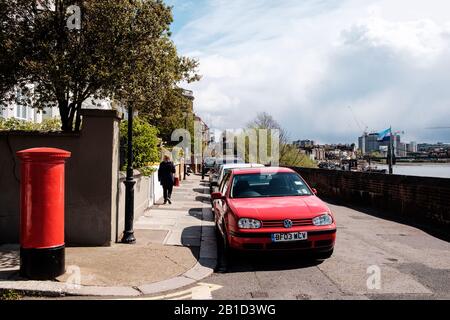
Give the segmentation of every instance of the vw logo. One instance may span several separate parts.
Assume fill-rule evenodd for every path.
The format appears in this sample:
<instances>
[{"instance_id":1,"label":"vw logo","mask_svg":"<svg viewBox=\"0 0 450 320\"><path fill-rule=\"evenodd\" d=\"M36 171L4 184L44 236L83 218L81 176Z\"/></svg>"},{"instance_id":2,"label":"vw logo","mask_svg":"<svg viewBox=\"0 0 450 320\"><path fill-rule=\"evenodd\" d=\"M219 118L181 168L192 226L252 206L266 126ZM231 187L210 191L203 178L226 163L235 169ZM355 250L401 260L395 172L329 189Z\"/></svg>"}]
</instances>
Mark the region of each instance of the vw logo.
<instances>
[{"instance_id":1,"label":"vw logo","mask_svg":"<svg viewBox=\"0 0 450 320\"><path fill-rule=\"evenodd\" d=\"M292 228L293 224L293 222L291 220L287 219L283 222L285 228Z\"/></svg>"}]
</instances>

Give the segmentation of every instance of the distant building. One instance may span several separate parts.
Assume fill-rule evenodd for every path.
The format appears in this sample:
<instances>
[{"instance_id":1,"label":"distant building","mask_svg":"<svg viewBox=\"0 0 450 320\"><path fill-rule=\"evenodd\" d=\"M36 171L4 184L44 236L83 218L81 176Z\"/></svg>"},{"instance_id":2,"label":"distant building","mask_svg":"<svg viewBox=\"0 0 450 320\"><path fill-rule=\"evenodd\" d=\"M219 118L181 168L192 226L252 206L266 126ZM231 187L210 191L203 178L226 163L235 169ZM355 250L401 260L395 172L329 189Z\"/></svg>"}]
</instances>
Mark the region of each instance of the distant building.
<instances>
[{"instance_id":1,"label":"distant building","mask_svg":"<svg viewBox=\"0 0 450 320\"><path fill-rule=\"evenodd\" d=\"M195 116L194 120L200 124L201 133L202 137L202 141L206 144L207 144L211 141L211 137L210 130L207 124L203 121L201 117L197 116Z\"/></svg>"},{"instance_id":2,"label":"distant building","mask_svg":"<svg viewBox=\"0 0 450 320\"><path fill-rule=\"evenodd\" d=\"M315 145L315 141L311 140L298 140L293 142L293 145L299 148L313 147Z\"/></svg>"},{"instance_id":3,"label":"distant building","mask_svg":"<svg viewBox=\"0 0 450 320\"><path fill-rule=\"evenodd\" d=\"M27 121L35 123L42 123L43 120L49 119L56 118L60 117L59 107L47 107L42 110L37 109L29 106L19 104L15 102L13 102L7 105L0 105L0 117L6 119L14 118L20 120ZM82 105L82 109L112 109L112 102L108 99L103 99L99 100L92 97L90 97L84 101ZM20 95L19 89L15 94ZM33 96L31 93L31 100Z\"/></svg>"},{"instance_id":4,"label":"distant building","mask_svg":"<svg viewBox=\"0 0 450 320\"><path fill-rule=\"evenodd\" d=\"M319 146L315 146L317 147L309 148L299 148L301 154L303 154L310 158L311 160L315 161L319 161L326 160L326 153L324 148Z\"/></svg>"},{"instance_id":5,"label":"distant building","mask_svg":"<svg viewBox=\"0 0 450 320\"><path fill-rule=\"evenodd\" d=\"M14 103L7 106L0 106L0 118L8 119L13 118L17 119L31 122L36 123L41 123L43 120L58 117L59 115L59 111L57 107L45 108L42 110L38 110L34 108L27 106L19 105Z\"/></svg>"},{"instance_id":6,"label":"distant building","mask_svg":"<svg viewBox=\"0 0 450 320\"><path fill-rule=\"evenodd\" d=\"M384 156L386 156L387 149L389 146L390 141L378 141L378 133L364 133L364 135L358 138L358 149L365 155L375 152L380 152ZM393 142L394 154L398 157L402 157L406 156L407 152L406 148L406 144L401 142L401 138L399 134L395 134L393 137Z\"/></svg>"},{"instance_id":7,"label":"distant building","mask_svg":"<svg viewBox=\"0 0 450 320\"><path fill-rule=\"evenodd\" d=\"M418 146L416 142L415 141L411 141L411 142L406 144L406 151L409 153L414 153L418 152Z\"/></svg>"},{"instance_id":8,"label":"distant building","mask_svg":"<svg viewBox=\"0 0 450 320\"><path fill-rule=\"evenodd\" d=\"M367 134L369 133L364 133L364 135L358 138L358 147L362 154L369 154L373 152L379 152L380 150L380 141L378 141L378 133L373 133Z\"/></svg>"}]
</instances>

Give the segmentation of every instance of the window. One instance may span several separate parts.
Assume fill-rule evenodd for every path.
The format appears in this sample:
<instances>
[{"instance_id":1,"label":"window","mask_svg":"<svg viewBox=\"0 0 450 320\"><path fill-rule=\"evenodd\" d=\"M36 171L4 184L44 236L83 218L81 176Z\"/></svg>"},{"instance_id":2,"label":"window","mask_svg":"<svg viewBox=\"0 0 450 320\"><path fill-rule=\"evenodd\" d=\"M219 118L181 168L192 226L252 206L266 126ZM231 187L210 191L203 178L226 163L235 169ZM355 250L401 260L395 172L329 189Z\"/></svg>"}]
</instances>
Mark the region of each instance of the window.
<instances>
[{"instance_id":1,"label":"window","mask_svg":"<svg viewBox=\"0 0 450 320\"><path fill-rule=\"evenodd\" d=\"M231 197L234 198L246 198L269 197L298 196L308 196L313 194L304 181L298 174L286 172L280 172L282 173L247 174L237 175L233 178Z\"/></svg>"},{"instance_id":2,"label":"window","mask_svg":"<svg viewBox=\"0 0 450 320\"><path fill-rule=\"evenodd\" d=\"M224 195L225 195L228 189L228 185L230 178L231 174L229 172L222 180L222 182L219 188L220 192Z\"/></svg>"},{"instance_id":3,"label":"window","mask_svg":"<svg viewBox=\"0 0 450 320\"><path fill-rule=\"evenodd\" d=\"M22 119L27 119L27 108L26 106L22 106L16 105L16 117Z\"/></svg>"}]
</instances>

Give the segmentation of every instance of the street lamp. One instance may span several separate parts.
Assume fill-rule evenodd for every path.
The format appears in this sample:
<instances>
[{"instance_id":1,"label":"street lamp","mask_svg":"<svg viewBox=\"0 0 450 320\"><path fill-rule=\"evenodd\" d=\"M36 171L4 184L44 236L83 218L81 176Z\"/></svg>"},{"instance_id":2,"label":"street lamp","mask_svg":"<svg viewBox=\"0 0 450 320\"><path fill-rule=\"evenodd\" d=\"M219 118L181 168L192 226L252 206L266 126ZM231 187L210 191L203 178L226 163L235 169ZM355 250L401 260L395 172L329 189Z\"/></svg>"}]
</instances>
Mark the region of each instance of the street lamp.
<instances>
[{"instance_id":1,"label":"street lamp","mask_svg":"<svg viewBox=\"0 0 450 320\"><path fill-rule=\"evenodd\" d=\"M133 105L130 103L128 107L128 118L127 145L127 170L126 179L124 182L126 190L125 195L125 228L121 242L128 244L134 244L136 241L134 234L133 226L134 218L134 187L136 183L134 179L133 158L132 136L133 130Z\"/></svg>"},{"instance_id":2,"label":"street lamp","mask_svg":"<svg viewBox=\"0 0 450 320\"><path fill-rule=\"evenodd\" d=\"M134 187L136 183L134 179L134 174L133 161L134 157L133 152L133 111L134 113L132 101L129 101L128 108L128 117L127 140L127 164L126 179L124 182L126 190L125 193L125 228L121 242L127 244L132 244L136 243L136 239L134 235L134 230L133 226L134 222ZM139 10L135 10L131 25L131 32L133 32L135 22L139 13ZM134 57L132 57L132 61L133 65L135 64ZM136 68L132 67L131 72Z\"/></svg>"},{"instance_id":3,"label":"street lamp","mask_svg":"<svg viewBox=\"0 0 450 320\"><path fill-rule=\"evenodd\" d=\"M186 146L185 145L184 156L184 176L183 180L186 180L186 173L187 167L186 163L187 159L188 154L187 156L188 147ZM188 112L184 112L185 120L185 129L187 132L188 128L187 123L189 113Z\"/></svg>"}]
</instances>

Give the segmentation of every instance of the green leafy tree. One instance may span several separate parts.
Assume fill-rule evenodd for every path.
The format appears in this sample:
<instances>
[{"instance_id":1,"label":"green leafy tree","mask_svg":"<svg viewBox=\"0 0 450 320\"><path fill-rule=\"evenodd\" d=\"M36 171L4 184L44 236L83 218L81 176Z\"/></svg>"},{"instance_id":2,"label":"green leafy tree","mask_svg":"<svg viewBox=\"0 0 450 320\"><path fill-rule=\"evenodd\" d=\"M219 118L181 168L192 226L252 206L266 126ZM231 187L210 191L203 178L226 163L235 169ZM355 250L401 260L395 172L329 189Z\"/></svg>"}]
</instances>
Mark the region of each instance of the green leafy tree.
<instances>
[{"instance_id":1,"label":"green leafy tree","mask_svg":"<svg viewBox=\"0 0 450 320\"><path fill-rule=\"evenodd\" d=\"M134 107L149 115L159 109L167 90L180 81L194 81L200 78L195 72L198 62L192 59L178 56L176 48L170 39L171 9L160 0L71 0L50 0L46 1L26 0L0 0L1 49L0 68L0 102L9 102L20 99L19 103L29 105L40 109L51 106L57 106L60 112L63 131L79 131L81 123L80 110L86 99L111 98L126 104L133 103ZM68 22L74 13L67 9L72 5L77 5L81 11L80 29L68 29Z\"/></svg>"},{"instance_id":2,"label":"green leafy tree","mask_svg":"<svg viewBox=\"0 0 450 320\"><path fill-rule=\"evenodd\" d=\"M16 119L17 118L12 118L6 119L0 118L0 131L39 131L43 132L56 131L60 131L61 125L60 120L56 118L54 119L46 119L41 122L43 123L36 123L28 121Z\"/></svg>"},{"instance_id":3,"label":"green leafy tree","mask_svg":"<svg viewBox=\"0 0 450 320\"><path fill-rule=\"evenodd\" d=\"M280 161L280 165L284 166L301 167L312 168L316 168L317 164L311 158L304 154L296 147L292 145L286 145L285 150L284 156L283 157Z\"/></svg>"},{"instance_id":4,"label":"green leafy tree","mask_svg":"<svg viewBox=\"0 0 450 320\"><path fill-rule=\"evenodd\" d=\"M150 113L140 113L148 122L159 129L160 136L165 143L169 145L173 145L179 143L171 141L171 137L174 130L187 127L193 138L194 116L192 110L192 101L182 94L182 90L178 88L174 88L168 90L162 102L161 107L156 112Z\"/></svg>"},{"instance_id":5,"label":"green leafy tree","mask_svg":"<svg viewBox=\"0 0 450 320\"><path fill-rule=\"evenodd\" d=\"M145 121L137 117L133 119L133 167L139 169L147 167L153 163L159 161L160 157L158 145L159 145L158 130ZM120 130L121 144L125 163L123 168L126 168L127 164L127 148L126 148L128 140L128 121L123 121L120 126Z\"/></svg>"}]
</instances>

